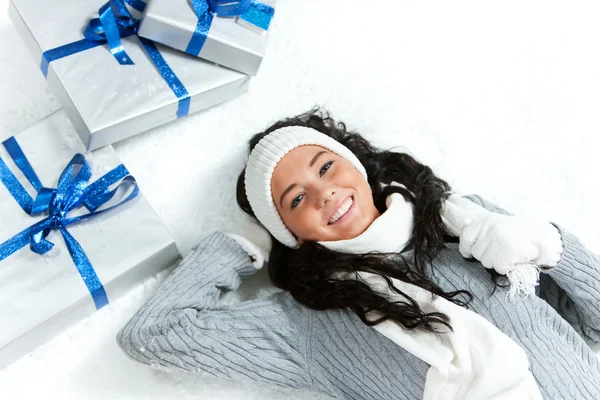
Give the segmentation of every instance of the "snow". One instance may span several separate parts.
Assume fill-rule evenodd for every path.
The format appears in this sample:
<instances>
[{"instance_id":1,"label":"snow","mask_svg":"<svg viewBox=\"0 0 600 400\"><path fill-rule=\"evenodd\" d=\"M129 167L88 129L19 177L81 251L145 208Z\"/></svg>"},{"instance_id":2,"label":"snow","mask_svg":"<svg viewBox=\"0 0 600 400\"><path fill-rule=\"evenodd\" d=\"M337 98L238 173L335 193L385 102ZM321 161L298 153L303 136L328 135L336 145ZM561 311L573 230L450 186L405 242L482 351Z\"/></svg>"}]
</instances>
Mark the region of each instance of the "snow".
<instances>
[{"instance_id":1,"label":"snow","mask_svg":"<svg viewBox=\"0 0 600 400\"><path fill-rule=\"evenodd\" d=\"M600 54L597 50L600 27L596 20L600 7L595 1L550 1L456 2L436 1L280 0L272 27L267 56L247 95L116 144L115 148L175 238L181 253L187 252L200 237L216 229L244 234L244 217L235 202L235 181L244 164L247 139L278 119L300 113L318 103L380 146L405 148L463 193L477 193L517 214L549 219L573 232L592 250L600 254L598 162L598 135L600 131ZM116 334L166 274L145 283L0 372L2 398L93 399L305 399L316 397L312 394L152 369L129 360L116 346ZM8 138L60 107L4 11L0 17L0 139ZM250 296L263 293L268 278L263 274L253 278ZM7 10L9 0L0 0L0 9Z\"/></svg>"}]
</instances>

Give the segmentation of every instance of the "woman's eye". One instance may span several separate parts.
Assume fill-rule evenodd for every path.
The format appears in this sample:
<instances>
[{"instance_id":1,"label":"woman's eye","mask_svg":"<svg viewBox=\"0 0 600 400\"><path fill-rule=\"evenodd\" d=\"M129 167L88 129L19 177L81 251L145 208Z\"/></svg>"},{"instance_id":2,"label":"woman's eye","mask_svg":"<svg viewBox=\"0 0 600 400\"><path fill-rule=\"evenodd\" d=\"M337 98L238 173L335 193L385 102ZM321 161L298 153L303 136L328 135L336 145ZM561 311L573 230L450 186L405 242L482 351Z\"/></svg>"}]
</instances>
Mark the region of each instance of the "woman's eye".
<instances>
[{"instance_id":1,"label":"woman's eye","mask_svg":"<svg viewBox=\"0 0 600 400\"><path fill-rule=\"evenodd\" d=\"M333 163L333 161L329 161L323 165L320 171L320 176L322 176L330 167Z\"/></svg>"},{"instance_id":2,"label":"woman's eye","mask_svg":"<svg viewBox=\"0 0 600 400\"><path fill-rule=\"evenodd\" d=\"M304 195L297 195L292 201L291 208L294 209L299 203L302 200L303 196Z\"/></svg>"}]
</instances>

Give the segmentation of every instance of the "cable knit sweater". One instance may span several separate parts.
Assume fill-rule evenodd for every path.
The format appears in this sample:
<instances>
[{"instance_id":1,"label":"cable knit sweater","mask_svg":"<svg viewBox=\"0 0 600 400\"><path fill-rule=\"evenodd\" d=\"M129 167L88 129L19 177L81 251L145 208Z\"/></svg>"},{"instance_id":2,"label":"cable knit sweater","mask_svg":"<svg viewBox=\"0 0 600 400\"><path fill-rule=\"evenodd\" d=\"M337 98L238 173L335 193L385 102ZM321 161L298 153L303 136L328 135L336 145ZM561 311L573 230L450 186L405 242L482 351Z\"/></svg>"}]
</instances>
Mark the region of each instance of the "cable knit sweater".
<instances>
[{"instance_id":1,"label":"cable knit sweater","mask_svg":"<svg viewBox=\"0 0 600 400\"><path fill-rule=\"evenodd\" d=\"M349 310L313 311L299 304L286 292L276 293L266 298L248 301L232 306L219 306L218 301L223 291L237 290L242 278L256 272L249 257L234 240L220 233L213 233L195 247L118 335L118 343L129 356L143 363L235 379L259 381L279 386L307 389L342 399L421 399L428 365L363 323ZM538 296L507 302L505 288L495 289L488 273L478 262L464 259L459 252L457 244L451 243L434 259L432 279L447 292L467 288L474 296L469 308L486 318L519 344L528 354L532 372L545 399L600 399L600 362L587 345L600 339L600 258L587 250L574 235L560 229L565 250L558 265L542 275ZM471 200L494 212L507 213L477 196L468 196Z\"/></svg>"}]
</instances>

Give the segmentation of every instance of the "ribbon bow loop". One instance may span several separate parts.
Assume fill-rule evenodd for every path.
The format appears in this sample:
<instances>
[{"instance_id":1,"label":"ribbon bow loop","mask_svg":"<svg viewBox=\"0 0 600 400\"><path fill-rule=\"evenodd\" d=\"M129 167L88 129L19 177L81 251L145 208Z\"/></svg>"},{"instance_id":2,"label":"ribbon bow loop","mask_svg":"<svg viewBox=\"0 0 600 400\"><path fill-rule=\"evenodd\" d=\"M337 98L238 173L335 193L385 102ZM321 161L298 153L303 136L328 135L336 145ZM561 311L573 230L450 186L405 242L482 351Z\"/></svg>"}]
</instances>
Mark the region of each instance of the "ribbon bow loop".
<instances>
[{"instance_id":1,"label":"ribbon bow loop","mask_svg":"<svg viewBox=\"0 0 600 400\"><path fill-rule=\"evenodd\" d=\"M30 249L35 253L41 255L45 254L49 251L54 247L53 243L45 239L48 236L52 229L48 228L40 231L36 233L31 235L30 240Z\"/></svg>"},{"instance_id":2,"label":"ribbon bow loop","mask_svg":"<svg viewBox=\"0 0 600 400\"><path fill-rule=\"evenodd\" d=\"M33 205L29 214L34 215L40 214L46 212L49 208L53 197L57 189L42 187L39 191L33 203Z\"/></svg>"},{"instance_id":3,"label":"ribbon bow loop","mask_svg":"<svg viewBox=\"0 0 600 400\"><path fill-rule=\"evenodd\" d=\"M88 41L107 43L111 52L117 61L122 65L130 65L135 64L127 54L121 42L121 38L137 34L140 19L133 18L126 6L124 0L110 0L99 8L99 17L91 20L86 27L83 34Z\"/></svg>"},{"instance_id":4,"label":"ribbon bow loop","mask_svg":"<svg viewBox=\"0 0 600 400\"><path fill-rule=\"evenodd\" d=\"M60 175L55 193L50 204L49 211L51 215L64 215L80 206L84 200L83 195L92 174L89 165L82 154L78 153L71 160Z\"/></svg>"}]
</instances>

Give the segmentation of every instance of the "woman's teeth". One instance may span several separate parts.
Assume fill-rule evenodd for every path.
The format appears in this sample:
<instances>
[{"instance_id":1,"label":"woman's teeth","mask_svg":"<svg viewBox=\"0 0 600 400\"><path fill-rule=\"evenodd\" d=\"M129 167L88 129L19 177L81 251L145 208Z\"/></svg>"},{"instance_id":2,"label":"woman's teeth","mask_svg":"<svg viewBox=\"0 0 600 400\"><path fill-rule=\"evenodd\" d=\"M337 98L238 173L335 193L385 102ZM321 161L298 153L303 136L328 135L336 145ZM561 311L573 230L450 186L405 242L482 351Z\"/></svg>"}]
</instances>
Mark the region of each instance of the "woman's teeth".
<instances>
[{"instance_id":1,"label":"woman's teeth","mask_svg":"<svg viewBox=\"0 0 600 400\"><path fill-rule=\"evenodd\" d=\"M348 210L349 210L353 203L353 201L351 197L350 197L344 201L338 210L337 210L328 223L329 224L331 224L335 222L344 215L345 215Z\"/></svg>"}]
</instances>

